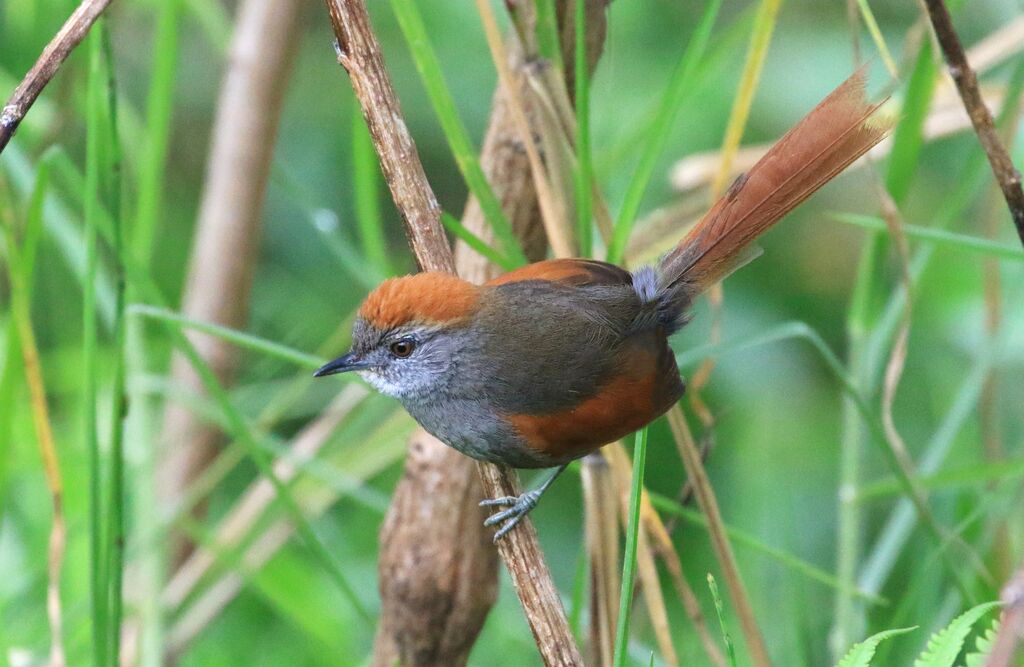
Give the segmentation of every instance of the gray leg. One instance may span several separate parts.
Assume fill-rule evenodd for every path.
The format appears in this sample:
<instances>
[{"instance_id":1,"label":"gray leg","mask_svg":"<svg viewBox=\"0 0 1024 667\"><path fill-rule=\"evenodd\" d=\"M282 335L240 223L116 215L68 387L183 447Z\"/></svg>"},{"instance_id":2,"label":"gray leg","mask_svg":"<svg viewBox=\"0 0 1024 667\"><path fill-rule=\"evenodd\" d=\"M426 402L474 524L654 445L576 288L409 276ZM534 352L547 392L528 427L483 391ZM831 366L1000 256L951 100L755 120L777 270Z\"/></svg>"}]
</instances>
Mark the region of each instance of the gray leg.
<instances>
[{"instance_id":1,"label":"gray leg","mask_svg":"<svg viewBox=\"0 0 1024 667\"><path fill-rule=\"evenodd\" d=\"M568 464L563 464L537 488L523 493L519 496L509 496L491 499L486 499L480 502L480 506L488 507L499 506L505 506L509 508L491 516L484 522L484 526L491 526L502 523L501 528L496 533L492 541L496 543L517 525L537 504L541 496L561 473L565 470Z\"/></svg>"}]
</instances>

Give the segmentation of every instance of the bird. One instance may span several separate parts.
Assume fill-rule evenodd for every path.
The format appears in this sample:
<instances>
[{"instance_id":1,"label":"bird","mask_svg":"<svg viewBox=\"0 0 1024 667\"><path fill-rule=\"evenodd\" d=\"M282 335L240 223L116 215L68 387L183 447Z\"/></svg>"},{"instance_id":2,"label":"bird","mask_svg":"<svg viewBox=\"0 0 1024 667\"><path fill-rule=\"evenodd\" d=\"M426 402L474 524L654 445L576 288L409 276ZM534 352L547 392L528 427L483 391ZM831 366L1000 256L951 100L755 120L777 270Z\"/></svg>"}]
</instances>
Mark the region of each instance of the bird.
<instances>
[{"instance_id":1,"label":"bird","mask_svg":"<svg viewBox=\"0 0 1024 667\"><path fill-rule=\"evenodd\" d=\"M686 389L668 339L688 322L691 305L704 291L758 254L752 241L880 141L891 130L891 122L875 114L883 102L867 102L863 67L840 85L779 140L747 173L740 176L674 248L653 265L630 271L610 263L584 258L547 259L520 267L479 286L443 272L424 272L385 280L365 298L354 323L351 350L316 370L316 377L354 371L381 393L397 398L416 421L439 440L474 459L520 468L555 468L541 485L520 495L482 500L481 506L500 508L486 519L485 526L500 525L493 539L498 542L525 517L568 464L649 424L677 402Z\"/></svg>"}]
</instances>

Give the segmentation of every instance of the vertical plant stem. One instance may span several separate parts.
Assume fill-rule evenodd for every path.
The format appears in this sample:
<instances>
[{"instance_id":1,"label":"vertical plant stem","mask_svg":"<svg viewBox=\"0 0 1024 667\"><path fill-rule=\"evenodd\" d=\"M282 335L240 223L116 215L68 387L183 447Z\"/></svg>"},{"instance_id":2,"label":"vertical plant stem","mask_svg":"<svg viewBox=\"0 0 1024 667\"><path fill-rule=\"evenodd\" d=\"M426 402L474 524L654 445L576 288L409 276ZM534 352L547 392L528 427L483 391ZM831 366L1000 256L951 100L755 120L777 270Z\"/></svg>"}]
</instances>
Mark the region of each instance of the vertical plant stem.
<instances>
[{"instance_id":1,"label":"vertical plant stem","mask_svg":"<svg viewBox=\"0 0 1024 667\"><path fill-rule=\"evenodd\" d=\"M103 494L103 470L97 426L97 357L98 353L96 305L97 249L97 221L101 195L100 177L102 133L106 130L102 105L105 82L101 69L102 47L100 36L95 33L89 44L89 75L87 91L87 121L84 208L85 272L83 283L83 300L82 383L83 389L82 412L82 438L88 452L89 470L90 582L94 660L97 665L107 665L109 594L105 552L107 527L104 523L106 503Z\"/></svg>"},{"instance_id":2,"label":"vertical plant stem","mask_svg":"<svg viewBox=\"0 0 1024 667\"><path fill-rule=\"evenodd\" d=\"M519 262L526 263L526 259L496 196L484 174L465 127L458 114L453 100L444 79L441 68L431 44L420 12L413 0L391 0L391 4L413 56L415 62L463 178L482 208L504 253Z\"/></svg>"},{"instance_id":3,"label":"vertical plant stem","mask_svg":"<svg viewBox=\"0 0 1024 667\"><path fill-rule=\"evenodd\" d=\"M640 513L646 457L647 437L646 427L636 433L633 460L632 485L630 499L629 524L626 533L626 543L625 547L614 657L614 666L623 667L626 663L634 586L634 580L636 575L638 538L640 527Z\"/></svg>"},{"instance_id":4,"label":"vertical plant stem","mask_svg":"<svg viewBox=\"0 0 1024 667\"><path fill-rule=\"evenodd\" d=\"M363 253L383 275L393 275L394 270L388 253L379 198L380 168L375 155L371 138L357 103L354 103L352 117L352 175L356 221L359 227Z\"/></svg>"},{"instance_id":5,"label":"vertical plant stem","mask_svg":"<svg viewBox=\"0 0 1024 667\"><path fill-rule=\"evenodd\" d=\"M577 233L580 256L589 257L592 253L592 219L593 197L591 189L593 174L591 159L590 134L590 79L587 55L586 24L586 0L574 0L574 24L575 46L574 71L575 103L577 130L577 143L576 150L578 161L574 176L577 222Z\"/></svg>"},{"instance_id":6,"label":"vertical plant stem","mask_svg":"<svg viewBox=\"0 0 1024 667\"><path fill-rule=\"evenodd\" d=\"M715 553L737 612L752 661L756 667L769 667L771 663L766 645L757 624L750 601L731 547L712 487L702 464L699 451L695 443L681 408L677 405L668 412L668 421L674 437L681 446L683 462L694 489L694 494L702 511L707 518L709 533Z\"/></svg>"},{"instance_id":7,"label":"vertical plant stem","mask_svg":"<svg viewBox=\"0 0 1024 667\"><path fill-rule=\"evenodd\" d=\"M861 551L861 507L855 500L860 481L860 466L865 435L857 405L851 397L844 397L842 404L842 436L840 444L840 476L838 492L837 577L841 585L836 591L833 628L830 637L830 648L833 658L841 657L854 640L863 634L862 608L850 590L854 584ZM865 238L847 320L848 370L857 392L862 392L864 387L862 362L868 328L867 317L870 293L880 246L880 234L872 233Z\"/></svg>"},{"instance_id":8,"label":"vertical plant stem","mask_svg":"<svg viewBox=\"0 0 1024 667\"><path fill-rule=\"evenodd\" d=\"M66 530L63 511L63 486L56 447L51 425L38 349L32 325L27 286L28 279L20 259L17 237L14 227L12 203L6 181L0 180L0 222L6 242L8 257L7 265L11 291L11 311L18 334L26 380L29 390L32 416L52 505L52 518L48 548L47 609L51 638L50 665L61 667L65 664L63 644L61 593L61 575L66 543Z\"/></svg>"},{"instance_id":9,"label":"vertical plant stem","mask_svg":"<svg viewBox=\"0 0 1024 667\"><path fill-rule=\"evenodd\" d=\"M139 166L138 183L138 198L134 234L132 241L134 257L144 264L148 263L163 205L165 164L169 141L170 126L173 107L173 96L178 57L178 28L181 0L166 0L160 5L153 45L154 55L147 101L146 122L143 156Z\"/></svg>"},{"instance_id":10,"label":"vertical plant stem","mask_svg":"<svg viewBox=\"0 0 1024 667\"><path fill-rule=\"evenodd\" d=\"M125 530L124 425L127 408L126 383L126 344L125 329L127 290L125 271L126 255L122 189L122 156L117 113L118 101L113 50L109 29L104 21L100 26L106 72L107 110L107 157L109 164L108 200L111 219L112 248L115 265L115 300L113 330L113 343L114 357L112 377L109 461L110 467L108 478L110 486L109 509L110 528L107 535L107 567L110 612L108 625L111 665L121 665L121 627L123 611L123 586L125 542L127 538Z\"/></svg>"}]
</instances>

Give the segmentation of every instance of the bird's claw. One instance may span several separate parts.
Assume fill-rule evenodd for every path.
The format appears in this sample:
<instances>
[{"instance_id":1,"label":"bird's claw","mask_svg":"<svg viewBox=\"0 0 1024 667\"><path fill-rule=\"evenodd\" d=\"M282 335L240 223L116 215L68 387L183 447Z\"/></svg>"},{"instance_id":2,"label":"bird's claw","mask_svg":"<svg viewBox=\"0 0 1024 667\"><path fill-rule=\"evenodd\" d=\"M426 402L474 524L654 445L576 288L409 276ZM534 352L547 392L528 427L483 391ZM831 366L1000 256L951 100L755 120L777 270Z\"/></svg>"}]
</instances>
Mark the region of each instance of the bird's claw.
<instances>
[{"instance_id":1,"label":"bird's claw","mask_svg":"<svg viewBox=\"0 0 1024 667\"><path fill-rule=\"evenodd\" d=\"M487 499L480 501L479 506L483 507L500 506L510 506L515 504L519 500L519 496L507 496L490 499Z\"/></svg>"},{"instance_id":2,"label":"bird's claw","mask_svg":"<svg viewBox=\"0 0 1024 667\"><path fill-rule=\"evenodd\" d=\"M480 506L509 506L508 508L489 517L484 522L484 526L492 526L502 524L500 529L495 534L493 540L496 543L517 525L537 504L540 494L536 490L526 492L518 496L509 496L481 501Z\"/></svg>"}]
</instances>

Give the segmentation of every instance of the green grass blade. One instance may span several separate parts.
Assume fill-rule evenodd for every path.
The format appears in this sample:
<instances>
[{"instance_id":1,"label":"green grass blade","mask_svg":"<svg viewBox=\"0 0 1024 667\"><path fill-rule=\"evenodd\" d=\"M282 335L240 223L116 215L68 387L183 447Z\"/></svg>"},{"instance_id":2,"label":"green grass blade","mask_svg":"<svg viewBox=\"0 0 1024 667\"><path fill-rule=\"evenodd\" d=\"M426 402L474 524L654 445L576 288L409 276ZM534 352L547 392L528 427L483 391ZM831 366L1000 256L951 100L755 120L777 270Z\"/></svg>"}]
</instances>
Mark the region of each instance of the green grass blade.
<instances>
[{"instance_id":1,"label":"green grass blade","mask_svg":"<svg viewBox=\"0 0 1024 667\"><path fill-rule=\"evenodd\" d=\"M590 88L586 33L586 0L574 0L574 32L575 42L574 65L575 102L577 132L577 161L574 173L574 186L576 203L578 244L581 256L588 257L592 254L593 236L593 223L592 219L593 197L591 186L593 176L590 128Z\"/></svg>"},{"instance_id":2,"label":"green grass blade","mask_svg":"<svg viewBox=\"0 0 1024 667\"><path fill-rule=\"evenodd\" d=\"M233 404L227 392L219 382L212 370L188 339L174 326L169 326L178 348L185 356L207 391L227 420L232 434L244 446L249 457L256 465L260 472L273 486L276 496L291 518L297 532L311 553L361 618L367 623L371 623L371 617L342 570L326 547L317 536L289 489L275 473L269 456L260 445L245 418Z\"/></svg>"},{"instance_id":3,"label":"green grass blade","mask_svg":"<svg viewBox=\"0 0 1024 667\"><path fill-rule=\"evenodd\" d=\"M672 75L643 143L644 148L638 165L630 180L619 215L616 221L612 242L608 250L607 262L615 263L621 262L644 195L654 171L657 159L663 150L674 119L689 93L694 89L698 68L706 51L722 0L708 0L697 27Z\"/></svg>"},{"instance_id":4,"label":"green grass blade","mask_svg":"<svg viewBox=\"0 0 1024 667\"><path fill-rule=\"evenodd\" d=\"M160 220L163 203L165 167L169 141L174 95L174 87L178 66L178 40L180 9L180 0L166 0L160 4L153 46L154 53L147 104L146 124L143 156L139 165L138 184L138 199L133 244L134 255L142 261L148 261Z\"/></svg>"},{"instance_id":5,"label":"green grass blade","mask_svg":"<svg viewBox=\"0 0 1024 667\"><path fill-rule=\"evenodd\" d=\"M479 203L504 253L523 264L528 262L498 199L485 176L465 127L458 114L453 99L446 83L436 54L430 42L422 17L414 0L391 0L391 5L405 38L431 102L464 180Z\"/></svg>"},{"instance_id":6,"label":"green grass blade","mask_svg":"<svg viewBox=\"0 0 1024 667\"><path fill-rule=\"evenodd\" d=\"M919 477L920 488L930 491L945 490L963 487L988 485L995 481L1024 478L1024 460L1007 460L952 468ZM900 493L900 487L895 479L889 477L884 479L862 485L855 499L856 502L865 502L890 497Z\"/></svg>"},{"instance_id":7,"label":"green grass blade","mask_svg":"<svg viewBox=\"0 0 1024 667\"><path fill-rule=\"evenodd\" d=\"M730 636L725 619L723 601L719 592L715 578L710 572L707 576L708 586L712 596L723 640L726 647L726 651L729 661L730 667L737 667L735 648Z\"/></svg>"},{"instance_id":8,"label":"green grass blade","mask_svg":"<svg viewBox=\"0 0 1024 667\"><path fill-rule=\"evenodd\" d=\"M96 292L97 268L97 213L101 196L100 173L103 157L100 153L106 129L104 104L106 79L102 71L102 43L98 32L89 37L89 74L87 88L87 111L84 229L86 256L82 309L83 317L82 364L82 439L88 452L89 466L90 585L94 659L97 665L108 665L109 617L109 587L106 551L109 526L105 522L107 503L104 494L104 479L97 425L97 368L98 344Z\"/></svg>"},{"instance_id":9,"label":"green grass blade","mask_svg":"<svg viewBox=\"0 0 1024 667\"><path fill-rule=\"evenodd\" d=\"M985 255L991 257L1024 262L1024 249L1018 244L1006 244L979 237L951 232L933 227L927 227L905 224L902 227L907 237L936 245ZM842 212L833 214L832 217L839 222L875 231L884 231L886 227L885 221L876 216Z\"/></svg>"},{"instance_id":10,"label":"green grass blade","mask_svg":"<svg viewBox=\"0 0 1024 667\"><path fill-rule=\"evenodd\" d=\"M711 187L712 195L716 197L725 190L726 184L748 120L754 97L783 0L761 0L756 12L749 42L743 71L722 144L721 161L714 181Z\"/></svg>"},{"instance_id":11,"label":"green grass blade","mask_svg":"<svg viewBox=\"0 0 1024 667\"><path fill-rule=\"evenodd\" d=\"M124 425L127 409L126 374L127 354L125 329L126 317L127 287L124 266L127 261L122 190L123 158L119 134L117 86L115 76L116 67L110 31L105 17L98 26L103 48L106 92L107 144L105 148L106 157L107 191L111 221L111 244L115 264L113 338L114 360L112 374L110 429L110 468L108 478L110 486L106 553L110 611L108 626L111 664L119 665L121 661L124 561L124 552L127 539L125 517L126 502L124 468Z\"/></svg>"},{"instance_id":12,"label":"green grass blade","mask_svg":"<svg viewBox=\"0 0 1024 667\"><path fill-rule=\"evenodd\" d=\"M523 265L499 252L463 225L458 219L446 212L442 212L442 223L453 235L464 242L476 252L485 257L508 272Z\"/></svg>"},{"instance_id":13,"label":"green grass blade","mask_svg":"<svg viewBox=\"0 0 1024 667\"><path fill-rule=\"evenodd\" d=\"M363 252L366 258L375 265L379 273L389 276L395 273L388 252L380 203L380 169L369 131L357 105L354 104L352 114L352 178L354 193L354 206Z\"/></svg>"},{"instance_id":14,"label":"green grass blade","mask_svg":"<svg viewBox=\"0 0 1024 667\"><path fill-rule=\"evenodd\" d=\"M811 580L838 591L843 585L835 576L792 554L767 544L752 534L737 528L727 525L726 531L731 541L771 558L791 570ZM673 499L654 492L648 491L652 504L660 510L678 517L690 524L705 530L708 528L707 519L699 512L683 506ZM885 605L889 603L885 598L851 586L847 591L853 596L876 605Z\"/></svg>"},{"instance_id":15,"label":"green grass blade","mask_svg":"<svg viewBox=\"0 0 1024 667\"><path fill-rule=\"evenodd\" d=\"M134 304L128 307L129 314L142 316L167 324L175 325L179 329L190 329L220 338L238 346L277 358L301 367L316 369L323 365L326 360L320 357L308 354L281 344L215 324L192 319L173 311L158 307L140 304Z\"/></svg>"},{"instance_id":16,"label":"green grass blade","mask_svg":"<svg viewBox=\"0 0 1024 667\"><path fill-rule=\"evenodd\" d=\"M563 65L562 53L558 30L557 16L553 0L534 0L537 19L536 30L539 54L550 61L557 69L562 70Z\"/></svg>"},{"instance_id":17,"label":"green grass blade","mask_svg":"<svg viewBox=\"0 0 1024 667\"><path fill-rule=\"evenodd\" d=\"M875 17L869 5L867 0L857 0L857 4L866 27L874 42L881 58L885 66L891 77L898 78L898 68L885 41Z\"/></svg>"},{"instance_id":18,"label":"green grass blade","mask_svg":"<svg viewBox=\"0 0 1024 667\"><path fill-rule=\"evenodd\" d=\"M8 310L4 335L4 350L0 368L0 443L12 443L17 393L22 389L19 381L22 359L15 319ZM43 225L43 213L42 208L49 185L49 160L41 159L36 170L34 185L30 193L24 233L18 257L24 277L26 299L31 300L33 287L35 262ZM0 461L0 489L4 489L11 460L11 456L1 456ZM3 505L5 497L0 496L0 516L3 516ZM6 261L13 261L9 254Z\"/></svg>"},{"instance_id":19,"label":"green grass blade","mask_svg":"<svg viewBox=\"0 0 1024 667\"><path fill-rule=\"evenodd\" d=\"M905 100L901 111L902 117L893 135L893 146L890 154L888 170L885 181L886 188L898 206L904 202L920 163L920 153L924 142L923 129L931 103L937 79L936 74L937 68L930 39L923 39L909 82Z\"/></svg>"},{"instance_id":20,"label":"green grass blade","mask_svg":"<svg viewBox=\"0 0 1024 667\"><path fill-rule=\"evenodd\" d=\"M623 667L626 663L636 567L641 500L646 457L647 437L646 427L636 433L633 460L633 469L630 502L630 520L627 528L620 599L613 664L617 667Z\"/></svg>"}]
</instances>

